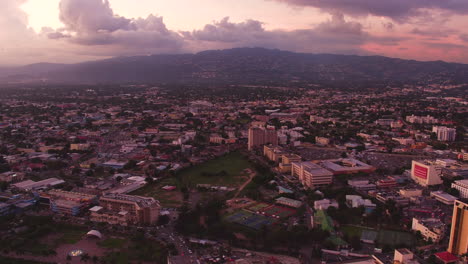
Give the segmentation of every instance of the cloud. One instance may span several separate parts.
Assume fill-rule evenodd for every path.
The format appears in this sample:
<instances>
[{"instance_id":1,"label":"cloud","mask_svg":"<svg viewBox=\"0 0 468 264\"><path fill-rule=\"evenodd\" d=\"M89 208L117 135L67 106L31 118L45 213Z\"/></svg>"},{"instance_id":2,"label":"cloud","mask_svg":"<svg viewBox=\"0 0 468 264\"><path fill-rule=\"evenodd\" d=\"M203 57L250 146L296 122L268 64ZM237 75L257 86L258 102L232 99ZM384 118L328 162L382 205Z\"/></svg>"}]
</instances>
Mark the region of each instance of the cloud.
<instances>
[{"instance_id":1,"label":"cloud","mask_svg":"<svg viewBox=\"0 0 468 264\"><path fill-rule=\"evenodd\" d=\"M468 1L464 0L274 0L297 6L307 6L321 9L330 12L338 12L355 16L365 16L370 15L388 17L400 22L408 19L412 17L424 15L428 9L437 9L459 14L468 14Z\"/></svg>"},{"instance_id":2,"label":"cloud","mask_svg":"<svg viewBox=\"0 0 468 264\"><path fill-rule=\"evenodd\" d=\"M183 32L184 37L191 42L196 50L199 46L209 44L226 48L249 46L255 46L288 50L292 51L324 53L324 52L351 53L363 53L360 47L369 37L359 22L347 22L342 14L334 14L331 19L309 29L302 29L290 31L280 30L266 30L262 22L255 20L249 20L237 23L231 22L227 16L220 21L206 25L203 29L190 32Z\"/></svg>"},{"instance_id":3,"label":"cloud","mask_svg":"<svg viewBox=\"0 0 468 264\"><path fill-rule=\"evenodd\" d=\"M461 34L460 36L459 34L459 39L465 42L468 42L468 34Z\"/></svg>"},{"instance_id":4,"label":"cloud","mask_svg":"<svg viewBox=\"0 0 468 264\"><path fill-rule=\"evenodd\" d=\"M180 52L183 47L183 38L176 32L167 29L162 17L156 16L151 14L146 18L131 19L119 16L113 12L108 0L62 0L59 5L60 19L65 27L48 36L53 39L67 38L66 41L76 44L86 46L109 46L113 47L106 53L117 55L139 54L154 53Z\"/></svg>"},{"instance_id":5,"label":"cloud","mask_svg":"<svg viewBox=\"0 0 468 264\"><path fill-rule=\"evenodd\" d=\"M417 27L410 31L410 33L426 37L437 38L435 39L442 38L446 38L453 34L457 33L457 31L455 30L449 29L443 28L445 29L440 28L422 29L421 29Z\"/></svg>"}]
</instances>

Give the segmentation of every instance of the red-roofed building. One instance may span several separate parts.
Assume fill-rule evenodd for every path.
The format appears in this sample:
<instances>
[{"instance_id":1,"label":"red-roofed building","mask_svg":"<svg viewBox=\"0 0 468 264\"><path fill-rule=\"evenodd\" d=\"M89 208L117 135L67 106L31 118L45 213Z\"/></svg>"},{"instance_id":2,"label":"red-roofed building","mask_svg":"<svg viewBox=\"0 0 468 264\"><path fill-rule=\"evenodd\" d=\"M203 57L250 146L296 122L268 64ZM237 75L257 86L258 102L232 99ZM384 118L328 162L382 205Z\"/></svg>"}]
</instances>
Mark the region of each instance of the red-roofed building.
<instances>
[{"instance_id":1,"label":"red-roofed building","mask_svg":"<svg viewBox=\"0 0 468 264\"><path fill-rule=\"evenodd\" d=\"M435 253L435 256L444 263L446 264L451 263L456 263L454 262L458 261L458 257L454 255L449 252L446 251L444 252Z\"/></svg>"}]
</instances>

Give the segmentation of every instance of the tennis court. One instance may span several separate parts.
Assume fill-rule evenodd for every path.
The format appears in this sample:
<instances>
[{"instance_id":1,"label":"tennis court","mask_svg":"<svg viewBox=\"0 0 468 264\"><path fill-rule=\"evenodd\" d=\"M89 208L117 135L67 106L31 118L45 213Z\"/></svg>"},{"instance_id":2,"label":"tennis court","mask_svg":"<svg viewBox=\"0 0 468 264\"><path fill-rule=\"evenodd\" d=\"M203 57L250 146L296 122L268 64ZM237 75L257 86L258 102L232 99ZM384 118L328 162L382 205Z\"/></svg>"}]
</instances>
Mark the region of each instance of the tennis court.
<instances>
[{"instance_id":1,"label":"tennis court","mask_svg":"<svg viewBox=\"0 0 468 264\"><path fill-rule=\"evenodd\" d=\"M275 217L277 216L281 218L285 218L294 215L296 212L296 210L289 208L273 205L261 211L265 212L265 215Z\"/></svg>"},{"instance_id":2,"label":"tennis court","mask_svg":"<svg viewBox=\"0 0 468 264\"><path fill-rule=\"evenodd\" d=\"M276 222L276 220L274 219L263 216L256 214L251 213L243 210L240 210L230 215L225 218L227 222L235 223L254 229L258 230L262 228L262 226L267 225L267 226L272 224Z\"/></svg>"},{"instance_id":3,"label":"tennis court","mask_svg":"<svg viewBox=\"0 0 468 264\"><path fill-rule=\"evenodd\" d=\"M257 203L252 206L248 207L247 209L253 212L263 211L261 210L271 206L270 204L262 203Z\"/></svg>"}]
</instances>

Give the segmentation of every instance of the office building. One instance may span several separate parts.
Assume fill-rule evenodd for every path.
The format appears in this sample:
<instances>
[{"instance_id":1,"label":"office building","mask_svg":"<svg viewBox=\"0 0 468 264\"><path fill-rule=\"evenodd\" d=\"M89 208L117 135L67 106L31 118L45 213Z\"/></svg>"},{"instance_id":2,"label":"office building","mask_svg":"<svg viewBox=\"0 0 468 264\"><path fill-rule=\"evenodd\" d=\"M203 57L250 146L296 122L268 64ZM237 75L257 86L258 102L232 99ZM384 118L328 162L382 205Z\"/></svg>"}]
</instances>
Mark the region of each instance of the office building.
<instances>
[{"instance_id":1,"label":"office building","mask_svg":"<svg viewBox=\"0 0 468 264\"><path fill-rule=\"evenodd\" d=\"M454 182L453 182L451 186L453 188L459 191L460 195L460 199L461 198L467 199L468 197L468 180L458 180Z\"/></svg>"},{"instance_id":2,"label":"office building","mask_svg":"<svg viewBox=\"0 0 468 264\"><path fill-rule=\"evenodd\" d=\"M275 146L278 145L278 137L276 129L273 127L266 127L268 128L260 127L250 127L248 133L248 149L251 150L255 147L258 147L267 144L271 144Z\"/></svg>"},{"instance_id":3,"label":"office building","mask_svg":"<svg viewBox=\"0 0 468 264\"><path fill-rule=\"evenodd\" d=\"M431 161L413 161L412 162L411 177L415 182L423 186L428 186L442 184L441 173L442 168L438 165Z\"/></svg>"},{"instance_id":4,"label":"office building","mask_svg":"<svg viewBox=\"0 0 468 264\"><path fill-rule=\"evenodd\" d=\"M453 213L452 218L452 224L449 243L448 252L459 256L468 253L468 204L460 201L455 201Z\"/></svg>"},{"instance_id":5,"label":"office building","mask_svg":"<svg viewBox=\"0 0 468 264\"><path fill-rule=\"evenodd\" d=\"M316 188L322 186L330 185L333 181L333 173L328 170L323 168L316 164L311 162L297 162L297 163L293 162L291 165L291 175L297 177L305 188Z\"/></svg>"},{"instance_id":6,"label":"office building","mask_svg":"<svg viewBox=\"0 0 468 264\"><path fill-rule=\"evenodd\" d=\"M124 226L132 224L136 225L155 224L159 216L160 209L160 205L158 201L151 197L145 197L128 195L118 194L106 194L99 199L100 206L98 207L91 208L91 220L97 222L106 222L112 224L124 225Z\"/></svg>"}]
</instances>

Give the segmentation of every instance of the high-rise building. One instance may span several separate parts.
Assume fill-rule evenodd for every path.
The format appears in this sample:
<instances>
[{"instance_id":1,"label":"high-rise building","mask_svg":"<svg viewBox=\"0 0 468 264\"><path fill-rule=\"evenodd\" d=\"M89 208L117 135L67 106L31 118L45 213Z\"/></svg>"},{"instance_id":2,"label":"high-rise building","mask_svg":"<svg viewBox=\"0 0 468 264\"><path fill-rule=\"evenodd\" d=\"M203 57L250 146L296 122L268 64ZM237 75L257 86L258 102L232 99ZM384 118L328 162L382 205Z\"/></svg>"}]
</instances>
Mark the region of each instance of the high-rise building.
<instances>
[{"instance_id":1,"label":"high-rise building","mask_svg":"<svg viewBox=\"0 0 468 264\"><path fill-rule=\"evenodd\" d=\"M411 177L415 182L423 186L428 186L442 184L441 173L442 168L434 162L430 161L413 161L412 162Z\"/></svg>"},{"instance_id":2,"label":"high-rise building","mask_svg":"<svg viewBox=\"0 0 468 264\"><path fill-rule=\"evenodd\" d=\"M457 200L455 201L452 219L452 224L450 237L448 251L449 252L455 255L462 255L468 253L468 204Z\"/></svg>"},{"instance_id":3,"label":"high-rise building","mask_svg":"<svg viewBox=\"0 0 468 264\"><path fill-rule=\"evenodd\" d=\"M437 139L440 141L455 141L456 135L456 129L454 128L450 128L442 126L434 126L432 131L437 134Z\"/></svg>"},{"instance_id":4,"label":"high-rise building","mask_svg":"<svg viewBox=\"0 0 468 264\"><path fill-rule=\"evenodd\" d=\"M278 137L276 129L273 127L250 127L248 133L248 149L251 150L255 147L267 144L271 144L275 146L278 145Z\"/></svg>"}]
</instances>

